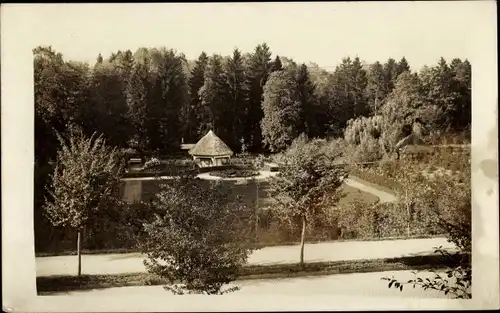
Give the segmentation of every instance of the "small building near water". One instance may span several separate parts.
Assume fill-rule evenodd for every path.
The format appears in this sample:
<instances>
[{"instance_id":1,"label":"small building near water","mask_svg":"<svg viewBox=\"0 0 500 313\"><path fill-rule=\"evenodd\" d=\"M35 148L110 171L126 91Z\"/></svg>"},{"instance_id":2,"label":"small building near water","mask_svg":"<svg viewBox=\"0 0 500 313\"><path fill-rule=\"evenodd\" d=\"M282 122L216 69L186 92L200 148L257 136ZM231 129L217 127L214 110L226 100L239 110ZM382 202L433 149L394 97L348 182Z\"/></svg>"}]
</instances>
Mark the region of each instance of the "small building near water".
<instances>
[{"instance_id":1,"label":"small building near water","mask_svg":"<svg viewBox=\"0 0 500 313\"><path fill-rule=\"evenodd\" d=\"M221 166L229 164L230 159L234 152L211 130L198 141L194 147L189 150L189 154L193 157L194 161L198 164L199 167L208 167Z\"/></svg>"}]
</instances>

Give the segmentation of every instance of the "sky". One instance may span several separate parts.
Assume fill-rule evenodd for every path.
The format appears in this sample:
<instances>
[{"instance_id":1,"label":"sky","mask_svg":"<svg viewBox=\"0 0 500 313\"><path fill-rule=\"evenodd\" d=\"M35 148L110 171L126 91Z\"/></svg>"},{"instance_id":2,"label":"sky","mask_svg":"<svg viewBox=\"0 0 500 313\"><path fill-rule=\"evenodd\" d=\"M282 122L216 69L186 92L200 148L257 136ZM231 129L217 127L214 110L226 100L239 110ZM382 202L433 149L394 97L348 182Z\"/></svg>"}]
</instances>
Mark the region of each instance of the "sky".
<instances>
[{"instance_id":1,"label":"sky","mask_svg":"<svg viewBox=\"0 0 500 313\"><path fill-rule=\"evenodd\" d=\"M244 52L251 52L258 43L266 42L274 56L279 55L293 58L297 62L313 62L331 71L345 56L359 56L364 62L385 61L390 57L399 60L404 55L414 70L426 65L435 65L442 55L445 59L470 57L471 38L476 35L474 25L484 14L485 8L476 1L425 1L421 2L392 2L246 3L191 3L123 4L69 4L17 5L17 9L23 12L23 17L33 30L34 45L50 45L67 59L94 63L99 52L106 58L113 51L129 49L134 51L139 47L157 47L164 46L184 53L188 59L196 59L202 51L230 55L235 47Z\"/></svg>"}]
</instances>

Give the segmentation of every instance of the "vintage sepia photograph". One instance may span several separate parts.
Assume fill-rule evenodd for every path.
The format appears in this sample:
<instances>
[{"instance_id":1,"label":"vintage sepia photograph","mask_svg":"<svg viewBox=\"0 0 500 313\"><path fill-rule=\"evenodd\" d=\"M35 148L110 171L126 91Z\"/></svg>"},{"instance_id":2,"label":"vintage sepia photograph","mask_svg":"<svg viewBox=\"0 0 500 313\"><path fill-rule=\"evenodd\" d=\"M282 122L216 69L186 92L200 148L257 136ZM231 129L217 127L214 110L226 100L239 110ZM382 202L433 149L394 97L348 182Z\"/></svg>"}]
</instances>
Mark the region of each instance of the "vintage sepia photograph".
<instances>
[{"instance_id":1,"label":"vintage sepia photograph","mask_svg":"<svg viewBox=\"0 0 500 313\"><path fill-rule=\"evenodd\" d=\"M363 302L365 298L379 297L391 300L474 300L472 281L479 284L472 269L474 214L472 176L475 138L473 128L482 122L473 118L473 95L477 55L471 45L476 33L469 22L474 2L421 2L242 3L80 4L34 6L31 16L51 16L51 20L33 19L41 34L30 48L32 71L32 142L31 194L20 195L31 202L32 236L37 297L47 299L58 295L70 301L117 297L122 304L155 295L161 301L198 295L251 296L348 296ZM498 199L497 178L487 193ZM498 176L496 159L487 174ZM490 243L498 255L498 241Z\"/></svg>"}]
</instances>

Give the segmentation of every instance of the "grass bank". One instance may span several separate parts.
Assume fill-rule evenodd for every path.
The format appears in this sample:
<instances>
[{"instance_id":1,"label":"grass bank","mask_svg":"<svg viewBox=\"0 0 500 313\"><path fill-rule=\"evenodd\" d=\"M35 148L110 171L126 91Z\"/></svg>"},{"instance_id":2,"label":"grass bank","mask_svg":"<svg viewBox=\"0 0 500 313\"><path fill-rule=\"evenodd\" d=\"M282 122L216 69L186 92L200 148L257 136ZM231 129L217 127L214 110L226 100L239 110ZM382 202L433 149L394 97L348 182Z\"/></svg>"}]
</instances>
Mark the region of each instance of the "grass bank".
<instances>
[{"instance_id":1,"label":"grass bank","mask_svg":"<svg viewBox=\"0 0 500 313\"><path fill-rule=\"evenodd\" d=\"M426 256L416 256L380 259L309 263L302 267L298 264L286 264L247 266L241 268L238 280L262 279L285 278L326 275L403 270L440 269L455 266L464 257L470 257L466 255L456 255L450 258L444 258L440 255L428 255ZM47 295L60 292L132 286L149 286L166 284L165 280L148 273L130 273L132 274L109 275L84 275L80 277L72 276L59 276L37 277L37 290L39 295Z\"/></svg>"}]
</instances>

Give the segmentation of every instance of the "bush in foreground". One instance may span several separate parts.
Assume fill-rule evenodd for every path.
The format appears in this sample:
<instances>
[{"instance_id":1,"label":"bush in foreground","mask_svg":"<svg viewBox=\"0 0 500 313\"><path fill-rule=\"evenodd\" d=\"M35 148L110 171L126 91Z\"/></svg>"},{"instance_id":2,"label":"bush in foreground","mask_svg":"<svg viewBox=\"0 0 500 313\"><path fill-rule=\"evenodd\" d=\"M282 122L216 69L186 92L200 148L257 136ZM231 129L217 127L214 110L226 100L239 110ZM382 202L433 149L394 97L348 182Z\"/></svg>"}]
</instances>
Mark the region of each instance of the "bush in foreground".
<instances>
[{"instance_id":1,"label":"bush in foreground","mask_svg":"<svg viewBox=\"0 0 500 313\"><path fill-rule=\"evenodd\" d=\"M211 183L209 188L202 187L191 179L182 178L171 184L165 185L152 204L155 208L155 216L152 222L145 224L145 234L141 247L142 252L149 258L144 262L148 271L164 279L169 283L165 288L175 294L193 293L198 294L221 294L235 290L236 288L222 289L224 285L236 279L240 268L246 261L251 250L246 241L248 228L241 216L247 213L240 201L227 201L227 194L219 183Z\"/></svg>"}]
</instances>

